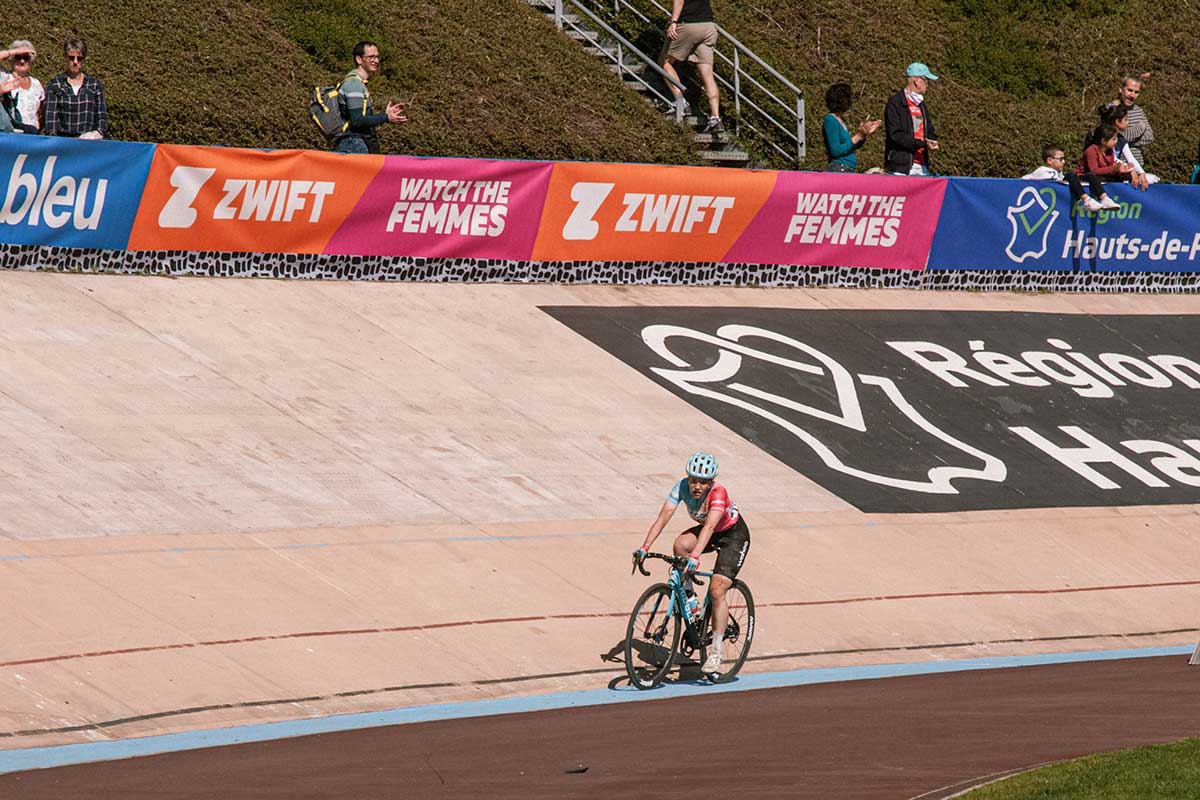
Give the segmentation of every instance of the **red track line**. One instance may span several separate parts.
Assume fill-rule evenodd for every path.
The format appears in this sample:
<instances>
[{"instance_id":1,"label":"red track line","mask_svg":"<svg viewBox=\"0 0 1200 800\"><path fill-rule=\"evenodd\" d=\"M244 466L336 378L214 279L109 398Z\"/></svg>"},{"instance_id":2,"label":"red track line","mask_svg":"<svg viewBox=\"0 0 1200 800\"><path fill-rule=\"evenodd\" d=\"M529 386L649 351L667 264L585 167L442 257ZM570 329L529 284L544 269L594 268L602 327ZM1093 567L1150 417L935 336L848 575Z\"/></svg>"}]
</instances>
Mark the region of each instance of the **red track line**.
<instances>
[{"instance_id":1,"label":"red track line","mask_svg":"<svg viewBox=\"0 0 1200 800\"><path fill-rule=\"evenodd\" d=\"M291 639L423 631L478 625L577 619L626 618L627 612L616 612L557 614L458 621L404 626L303 632L195 642L158 645L60 655L0 662L0 668L109 656L205 647L255 643ZM759 603L759 607L799 607L919 599L1019 595L1040 595L1189 586L1200 586L1200 580L1050 589L1025 589L926 593L870 596L822 600Z\"/></svg>"}]
</instances>

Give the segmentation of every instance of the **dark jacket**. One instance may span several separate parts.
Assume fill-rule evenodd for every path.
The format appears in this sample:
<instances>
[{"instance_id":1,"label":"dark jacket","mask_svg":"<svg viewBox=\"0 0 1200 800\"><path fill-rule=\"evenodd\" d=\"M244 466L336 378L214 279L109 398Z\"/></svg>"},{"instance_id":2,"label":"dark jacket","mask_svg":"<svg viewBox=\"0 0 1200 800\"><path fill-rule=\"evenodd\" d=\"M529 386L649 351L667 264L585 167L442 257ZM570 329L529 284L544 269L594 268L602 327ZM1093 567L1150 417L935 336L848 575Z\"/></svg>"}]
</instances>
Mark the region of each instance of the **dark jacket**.
<instances>
[{"instance_id":1,"label":"dark jacket","mask_svg":"<svg viewBox=\"0 0 1200 800\"><path fill-rule=\"evenodd\" d=\"M887 100L884 120L886 132L884 166L886 171L893 172L908 173L912 166L916 152L925 142L915 138L912 116L908 108L904 89ZM925 103L919 104L924 118L926 138L936 140L937 136L931 116ZM927 149L926 153L931 164L931 152Z\"/></svg>"}]
</instances>

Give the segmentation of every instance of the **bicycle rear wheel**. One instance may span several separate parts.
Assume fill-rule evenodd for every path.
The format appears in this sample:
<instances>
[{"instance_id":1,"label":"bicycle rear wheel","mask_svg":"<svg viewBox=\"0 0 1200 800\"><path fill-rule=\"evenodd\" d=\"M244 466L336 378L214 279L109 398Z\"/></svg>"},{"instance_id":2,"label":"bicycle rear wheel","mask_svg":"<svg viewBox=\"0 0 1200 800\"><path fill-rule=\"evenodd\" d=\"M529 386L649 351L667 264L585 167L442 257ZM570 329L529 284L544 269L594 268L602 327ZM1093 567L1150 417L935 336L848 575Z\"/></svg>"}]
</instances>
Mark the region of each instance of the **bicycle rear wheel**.
<instances>
[{"instance_id":1,"label":"bicycle rear wheel","mask_svg":"<svg viewBox=\"0 0 1200 800\"><path fill-rule=\"evenodd\" d=\"M637 601L629 620L625 642L625 659L628 676L632 684L640 689L650 689L659 685L674 664L681 633L681 620L679 615L671 613L672 597L671 589L667 584L659 583L648 588Z\"/></svg>"},{"instance_id":2,"label":"bicycle rear wheel","mask_svg":"<svg viewBox=\"0 0 1200 800\"><path fill-rule=\"evenodd\" d=\"M748 655L754 633L755 615L754 602L748 586L740 580L736 580L726 593L729 615L721 650L722 661L720 670L707 676L714 683L724 683L732 680L741 669ZM702 639L700 658L702 663L706 660L712 644L712 610L710 605L705 616L704 627L706 634Z\"/></svg>"}]
</instances>

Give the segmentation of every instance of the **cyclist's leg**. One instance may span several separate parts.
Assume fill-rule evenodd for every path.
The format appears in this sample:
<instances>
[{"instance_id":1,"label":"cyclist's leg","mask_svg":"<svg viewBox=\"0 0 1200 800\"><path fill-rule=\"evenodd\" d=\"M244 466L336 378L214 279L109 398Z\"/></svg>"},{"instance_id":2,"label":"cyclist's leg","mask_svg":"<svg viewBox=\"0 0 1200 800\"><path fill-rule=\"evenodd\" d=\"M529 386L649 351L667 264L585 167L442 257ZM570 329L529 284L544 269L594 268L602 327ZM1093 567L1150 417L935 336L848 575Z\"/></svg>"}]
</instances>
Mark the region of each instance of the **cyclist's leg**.
<instances>
[{"instance_id":1,"label":"cyclist's leg","mask_svg":"<svg viewBox=\"0 0 1200 800\"><path fill-rule=\"evenodd\" d=\"M715 664L719 665L724 636L728 624L729 612L726 594L743 565L750 546L749 531L744 519L740 518L736 524L710 542L710 548L718 550L718 556L710 583L710 590L713 627L712 648L709 659L715 659Z\"/></svg>"},{"instance_id":2,"label":"cyclist's leg","mask_svg":"<svg viewBox=\"0 0 1200 800\"><path fill-rule=\"evenodd\" d=\"M692 552L698 541L698 535L703 526L697 525L681 533L675 540L673 547L673 552L676 557L686 557Z\"/></svg>"},{"instance_id":3,"label":"cyclist's leg","mask_svg":"<svg viewBox=\"0 0 1200 800\"><path fill-rule=\"evenodd\" d=\"M713 625L713 649L719 653L728 621L729 612L726 594L733 583L733 579L720 574L713 574L710 583L710 591Z\"/></svg>"}]
</instances>

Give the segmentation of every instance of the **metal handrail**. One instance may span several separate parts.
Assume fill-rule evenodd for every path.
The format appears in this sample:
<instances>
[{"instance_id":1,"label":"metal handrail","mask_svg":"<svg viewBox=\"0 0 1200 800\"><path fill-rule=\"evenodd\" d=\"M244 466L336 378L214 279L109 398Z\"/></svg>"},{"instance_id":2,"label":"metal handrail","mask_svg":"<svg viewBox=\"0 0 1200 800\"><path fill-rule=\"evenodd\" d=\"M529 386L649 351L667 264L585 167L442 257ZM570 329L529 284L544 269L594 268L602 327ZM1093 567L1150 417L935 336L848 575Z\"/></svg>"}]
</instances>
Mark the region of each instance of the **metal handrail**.
<instances>
[{"instance_id":1,"label":"metal handrail","mask_svg":"<svg viewBox=\"0 0 1200 800\"><path fill-rule=\"evenodd\" d=\"M735 110L740 114L743 102L749 105L781 131L784 136L796 144L796 162L804 161L806 153L806 141L804 125L804 95L802 90L717 23L716 28L722 41L727 41L734 47L732 59L718 48L714 52L727 65L733 68L733 83L713 71L717 80L732 91ZM785 116L795 119L796 127L794 132L784 127L775 117L744 94L742 84L743 78L779 106ZM794 104L777 96L752 75L745 71L741 62L743 54L794 95ZM622 8L627 9L646 24L656 24L629 0L613 0L613 11L618 14ZM671 12L657 0L645 0L668 19ZM777 151L781 148L768 141ZM757 127L747 124L753 130L758 131Z\"/></svg>"},{"instance_id":2,"label":"metal handrail","mask_svg":"<svg viewBox=\"0 0 1200 800\"><path fill-rule=\"evenodd\" d=\"M565 25L582 34L595 45L595 40L588 37L591 32L565 19L563 6L568 3L583 14L617 43L617 48L615 58L605 50L606 55L617 64L622 78L629 77L639 82L663 101L673 107L676 121L683 122L686 105L683 95L685 88L681 82L670 75L657 63L595 14L578 0L554 0L554 21L557 28L562 31ZM630 68L625 62L622 52L622 47L651 67L667 84L675 86L681 95L668 97Z\"/></svg>"}]
</instances>

